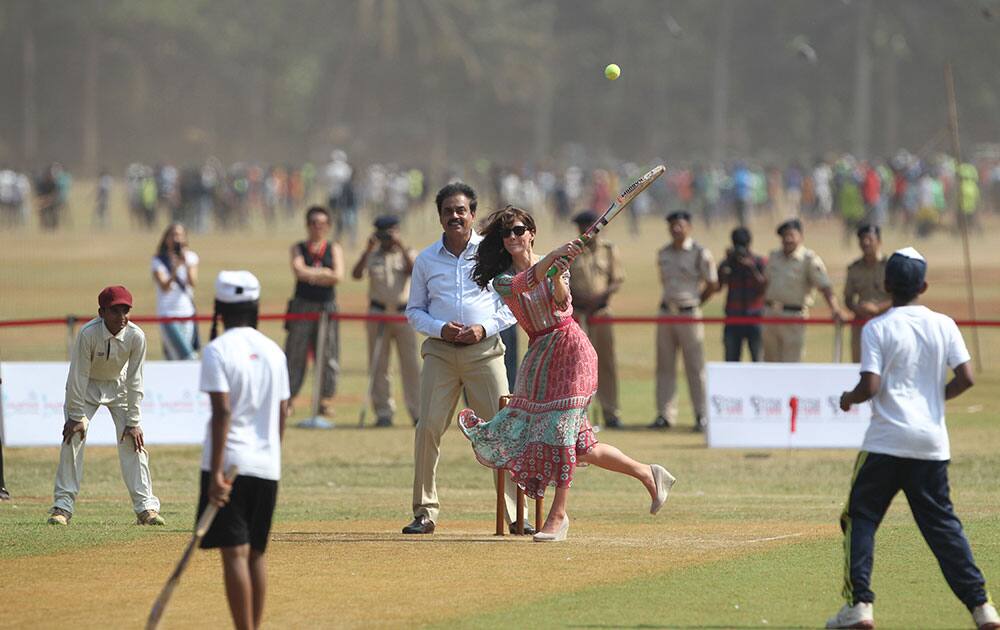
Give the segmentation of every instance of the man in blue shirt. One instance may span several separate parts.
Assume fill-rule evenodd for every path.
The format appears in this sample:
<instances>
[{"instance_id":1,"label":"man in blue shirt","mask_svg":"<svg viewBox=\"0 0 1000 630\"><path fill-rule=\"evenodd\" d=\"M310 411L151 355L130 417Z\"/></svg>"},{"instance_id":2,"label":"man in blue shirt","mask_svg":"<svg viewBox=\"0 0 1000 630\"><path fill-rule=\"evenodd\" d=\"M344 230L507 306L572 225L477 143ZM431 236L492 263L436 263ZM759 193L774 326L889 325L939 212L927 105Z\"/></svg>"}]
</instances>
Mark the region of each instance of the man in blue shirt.
<instances>
[{"instance_id":1,"label":"man in blue shirt","mask_svg":"<svg viewBox=\"0 0 1000 630\"><path fill-rule=\"evenodd\" d=\"M423 344L419 420L415 432L413 502L414 521L403 528L403 534L428 534L434 531L439 511L436 483L441 438L451 423L459 397L464 390L469 405L481 417L491 417L498 412L500 397L509 392L504 361L505 348L498 333L516 323L513 315L494 291L482 291L471 277L475 254L482 237L473 230L477 201L475 191L464 183L452 183L441 189L436 197L439 219L444 232L440 239L422 251L415 260L406 315L413 328L428 337ZM509 484L507 502L509 515L514 511L513 484ZM525 525L525 534L533 530Z\"/></svg>"}]
</instances>

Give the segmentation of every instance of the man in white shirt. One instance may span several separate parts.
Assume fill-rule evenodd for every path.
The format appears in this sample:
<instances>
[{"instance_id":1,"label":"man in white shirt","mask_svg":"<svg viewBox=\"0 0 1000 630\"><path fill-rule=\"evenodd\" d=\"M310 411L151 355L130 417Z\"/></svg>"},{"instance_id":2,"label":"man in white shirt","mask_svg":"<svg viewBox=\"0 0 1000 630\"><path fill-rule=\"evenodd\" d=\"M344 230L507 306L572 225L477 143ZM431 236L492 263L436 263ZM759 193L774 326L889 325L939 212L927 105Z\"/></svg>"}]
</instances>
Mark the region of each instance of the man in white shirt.
<instances>
[{"instance_id":1,"label":"man in white shirt","mask_svg":"<svg viewBox=\"0 0 1000 630\"><path fill-rule=\"evenodd\" d=\"M481 417L491 417L499 411L499 397L508 393L504 356L505 348L497 333L515 323L513 315L494 291L482 291L471 277L475 254L482 237L473 230L477 201L475 191L464 183L452 183L441 189L435 199L443 232L442 238L418 254L414 264L406 315L413 328L429 337L423 342L419 420L415 432L413 502L414 520L403 529L404 534L433 534L439 511L436 478L441 438L453 419L459 397L464 391L470 407ZM507 511L512 515L515 509L513 484L508 484ZM525 535L534 529L525 526Z\"/></svg>"},{"instance_id":2,"label":"man in white shirt","mask_svg":"<svg viewBox=\"0 0 1000 630\"><path fill-rule=\"evenodd\" d=\"M221 271L217 278L211 343L204 350L199 388L209 394L213 415L207 429L202 458L198 519L210 501L221 508L201 544L201 548L221 548L228 602L235 626L239 628L258 628L261 622L266 588L266 565L264 557L272 521L281 469L281 443L285 427L290 390L286 359L279 346L257 330L260 289L259 281L249 271ZM237 467L238 475L231 485L223 475L232 465ZM216 338L218 318L223 320L226 332Z\"/></svg>"},{"instance_id":3,"label":"man in white shirt","mask_svg":"<svg viewBox=\"0 0 1000 630\"><path fill-rule=\"evenodd\" d=\"M132 295L124 286L108 286L98 296L99 316L82 327L73 346L66 388L63 440L55 482L54 499L48 522L54 525L67 525L72 516L83 473L83 446L90 421L100 406L107 406L116 427L120 467L140 525L165 525L164 519L159 515L160 501L153 495L147 453L144 447L140 406L143 395L142 371L146 353L146 341L143 331L128 319L132 304Z\"/></svg>"},{"instance_id":4,"label":"man in white shirt","mask_svg":"<svg viewBox=\"0 0 1000 630\"><path fill-rule=\"evenodd\" d=\"M841 519L846 557L843 595L848 602L827 622L826 628L874 628L872 609L875 595L870 588L875 533L894 496L902 489L922 535L934 554L951 589L969 609L979 630L1000 629L1000 617L990 602L983 575L975 564L971 549L950 500L947 467L951 456L945 420L945 400L955 398L973 385L970 356L954 320L915 303L926 290L926 260L912 247L894 252L885 265L885 287L892 298L892 308L864 325L861 341L861 378L855 388L842 394L839 407L847 412L852 405L872 400L872 417L855 466L851 491ZM944 386L948 368L954 371L954 377Z\"/></svg>"}]
</instances>

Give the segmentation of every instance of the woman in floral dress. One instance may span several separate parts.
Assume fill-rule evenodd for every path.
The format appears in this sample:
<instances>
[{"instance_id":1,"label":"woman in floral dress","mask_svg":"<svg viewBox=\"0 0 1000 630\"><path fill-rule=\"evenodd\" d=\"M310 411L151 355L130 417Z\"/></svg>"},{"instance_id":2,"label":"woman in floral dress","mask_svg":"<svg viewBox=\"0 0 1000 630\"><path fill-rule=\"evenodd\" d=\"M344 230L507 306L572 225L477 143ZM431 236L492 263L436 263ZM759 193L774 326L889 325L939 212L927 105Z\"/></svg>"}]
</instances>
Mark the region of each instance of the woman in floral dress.
<instances>
[{"instance_id":1,"label":"woman in floral dress","mask_svg":"<svg viewBox=\"0 0 1000 630\"><path fill-rule=\"evenodd\" d=\"M534 539L538 542L564 540L568 529L567 498L577 463L590 464L634 477L643 483L652 500L650 512L655 515L665 501L674 477L661 466L639 463L612 446L598 442L587 417L587 407L597 388L597 356L589 340L572 317L572 306L568 283L568 267L583 246L578 239L565 244L539 260L532 250L536 229L533 218L523 210L509 206L490 215L481 231L484 238L479 247L472 279L485 290L491 282L529 336L529 348L518 371L516 386L508 405L490 420L478 418L470 408L460 412L459 425L471 442L477 459L487 467L507 470L529 497L541 497L549 485L555 486L555 494L546 521ZM555 266L561 273L548 279L546 271Z\"/></svg>"}]
</instances>

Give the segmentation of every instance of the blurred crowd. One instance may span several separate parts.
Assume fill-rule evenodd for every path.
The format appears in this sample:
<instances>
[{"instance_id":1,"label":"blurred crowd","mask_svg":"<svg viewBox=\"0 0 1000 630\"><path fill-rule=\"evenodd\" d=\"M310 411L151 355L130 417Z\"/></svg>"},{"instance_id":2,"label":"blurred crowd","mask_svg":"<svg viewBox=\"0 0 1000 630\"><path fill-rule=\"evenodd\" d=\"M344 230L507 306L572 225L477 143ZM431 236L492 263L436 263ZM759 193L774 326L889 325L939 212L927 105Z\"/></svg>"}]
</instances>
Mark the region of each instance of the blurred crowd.
<instances>
[{"instance_id":1,"label":"blurred crowd","mask_svg":"<svg viewBox=\"0 0 1000 630\"><path fill-rule=\"evenodd\" d=\"M924 237L940 227L957 224L956 210L974 223L980 211L1000 212L1000 159L984 159L960 164L945 154L921 158L902 150L890 159L882 161L859 160L848 154L835 158L818 158L809 166L795 160L783 167L773 164L761 165L739 160L723 165L672 166L647 194L639 197L631 208L633 234L638 234L638 218L657 210L685 209L708 226L716 222L746 225L753 215L765 215L770 219L798 217L841 220L848 236L861 224L903 226ZM491 174L491 188L497 200L530 208L548 208L556 219L564 219L578 208L605 208L622 185L641 176L641 168L628 162L613 170L595 169L587 173L574 165L562 171L494 168Z\"/></svg>"},{"instance_id":2,"label":"blurred crowd","mask_svg":"<svg viewBox=\"0 0 1000 630\"><path fill-rule=\"evenodd\" d=\"M674 209L687 209L698 222L746 225L755 216L841 220L846 237L861 223L900 226L924 237L941 227L957 225L959 211L974 225L980 212L1000 212L1000 155L959 164L944 153L923 158L902 150L887 160L860 160L851 155L817 158L810 164L794 160L782 166L737 159L725 164L669 163L667 174L629 208L632 235L638 234L641 217ZM327 164L273 165L240 161L227 166L214 157L194 166L130 164L124 172L123 182L132 228L153 229L166 223L185 223L192 231L248 229L256 216L267 226L291 219L301 208L317 202L330 208L337 237L355 244L359 211L375 215L389 213L405 219L414 209L427 206L427 169L418 166L376 162L363 166L351 162L343 150L334 150ZM480 159L465 167L450 169L445 179L469 181L485 193L484 200L498 206L509 202L562 222L583 208L606 208L621 186L641 175L645 167L627 161L612 168L571 165L559 169L545 165L511 167ZM67 208L73 178L63 166L54 162L35 176L0 167L0 212L4 228L31 223L33 210L43 230L55 230L69 224ZM116 177L104 170L97 180L92 224L107 228Z\"/></svg>"},{"instance_id":3,"label":"blurred crowd","mask_svg":"<svg viewBox=\"0 0 1000 630\"><path fill-rule=\"evenodd\" d=\"M108 170L102 170L97 179L92 224L98 227L108 227L110 223L109 207L116 183L123 182L130 224L133 228L153 230L166 223L184 223L194 232L248 228L257 215L269 226L297 215L303 207L317 202L327 205L334 215L337 233L352 241L357 237L357 212L363 207L374 213L389 212L405 216L411 208L426 202L425 173L422 169L390 163L373 163L362 169L350 163L344 151L336 150L327 164L278 165L238 162L227 166L215 158L209 158L204 164L180 167L170 163L146 164L135 162L126 167L123 179L117 180ZM59 164L52 164L35 177L6 168L0 169L0 202L5 227L23 226L31 223L33 204L42 229L54 230L69 226L67 207L72 180L68 172Z\"/></svg>"}]
</instances>

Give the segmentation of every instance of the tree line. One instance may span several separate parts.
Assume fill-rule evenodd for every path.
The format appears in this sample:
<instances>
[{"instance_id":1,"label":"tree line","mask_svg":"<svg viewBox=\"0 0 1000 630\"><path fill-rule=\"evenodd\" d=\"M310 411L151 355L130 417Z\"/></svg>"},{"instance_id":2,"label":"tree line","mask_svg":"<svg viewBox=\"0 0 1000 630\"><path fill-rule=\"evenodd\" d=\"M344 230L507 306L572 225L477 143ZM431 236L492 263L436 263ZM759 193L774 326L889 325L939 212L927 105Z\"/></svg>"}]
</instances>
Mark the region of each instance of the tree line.
<instances>
[{"instance_id":1,"label":"tree line","mask_svg":"<svg viewBox=\"0 0 1000 630\"><path fill-rule=\"evenodd\" d=\"M131 161L197 161L214 154L224 160L300 161L325 159L332 147L345 148L354 159L420 163L435 171L482 156L506 164L573 159L582 152L595 159L716 161L741 156L780 161L848 150L861 157L886 155L903 146L913 151L947 149L944 63L954 66L964 146L1000 140L1000 4L993 0L576 0L180 0L10 0L0 6L0 161L27 170L56 159L90 177L103 166L118 170ZM623 76L613 83L603 78L603 66L612 61L622 66Z\"/></svg>"}]
</instances>

